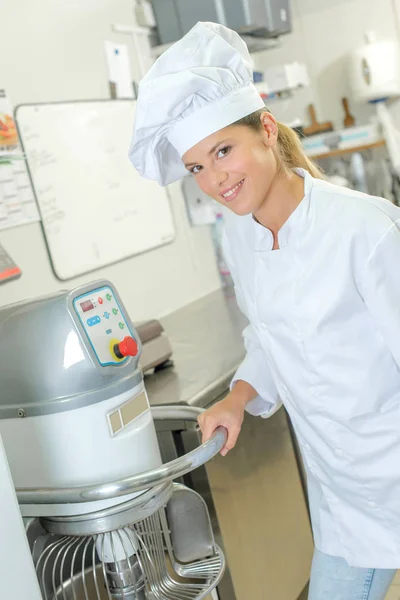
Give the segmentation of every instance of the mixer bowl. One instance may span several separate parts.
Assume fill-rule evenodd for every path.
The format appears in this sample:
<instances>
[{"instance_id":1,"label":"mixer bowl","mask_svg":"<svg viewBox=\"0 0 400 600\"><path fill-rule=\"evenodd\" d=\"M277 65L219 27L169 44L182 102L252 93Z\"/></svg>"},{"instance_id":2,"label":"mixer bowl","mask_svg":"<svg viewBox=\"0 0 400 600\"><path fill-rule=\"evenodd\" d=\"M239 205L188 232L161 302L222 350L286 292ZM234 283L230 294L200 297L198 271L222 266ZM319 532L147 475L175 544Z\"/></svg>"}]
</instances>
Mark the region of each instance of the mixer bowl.
<instances>
[{"instance_id":1,"label":"mixer bowl","mask_svg":"<svg viewBox=\"0 0 400 600\"><path fill-rule=\"evenodd\" d=\"M96 572L97 588L92 568L87 568L84 573L80 572L72 578L66 580L63 585L58 588L55 595L51 600L111 600L122 598L122 595L115 595L111 596L108 592L105 582L102 565L96 566ZM151 600L145 593L143 589L137 593L127 594L125 591L124 600Z\"/></svg>"}]
</instances>

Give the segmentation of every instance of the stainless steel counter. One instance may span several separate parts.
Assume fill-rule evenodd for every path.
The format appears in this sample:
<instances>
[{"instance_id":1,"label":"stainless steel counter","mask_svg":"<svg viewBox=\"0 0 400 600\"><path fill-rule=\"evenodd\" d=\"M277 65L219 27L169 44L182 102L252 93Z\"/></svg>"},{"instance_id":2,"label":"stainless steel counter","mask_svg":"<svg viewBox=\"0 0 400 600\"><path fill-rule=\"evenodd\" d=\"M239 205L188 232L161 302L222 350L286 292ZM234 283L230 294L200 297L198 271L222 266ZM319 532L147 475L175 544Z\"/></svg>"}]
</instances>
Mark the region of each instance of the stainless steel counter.
<instances>
[{"instance_id":1,"label":"stainless steel counter","mask_svg":"<svg viewBox=\"0 0 400 600\"><path fill-rule=\"evenodd\" d=\"M182 403L203 407L208 405L227 390L230 381L244 355L242 332L247 322L238 307L234 297L226 297L222 291L217 291L181 309L162 319L161 322L172 345L174 367L146 376L145 383L151 405Z\"/></svg>"}]
</instances>

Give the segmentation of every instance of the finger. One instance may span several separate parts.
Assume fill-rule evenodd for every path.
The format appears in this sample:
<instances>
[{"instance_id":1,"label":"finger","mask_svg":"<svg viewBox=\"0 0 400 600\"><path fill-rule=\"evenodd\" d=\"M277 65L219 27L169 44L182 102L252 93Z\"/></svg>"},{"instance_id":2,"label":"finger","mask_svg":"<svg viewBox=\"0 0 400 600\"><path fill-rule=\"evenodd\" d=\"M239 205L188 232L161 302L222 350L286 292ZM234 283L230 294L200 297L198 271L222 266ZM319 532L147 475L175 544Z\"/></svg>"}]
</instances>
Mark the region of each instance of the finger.
<instances>
[{"instance_id":1,"label":"finger","mask_svg":"<svg viewBox=\"0 0 400 600\"><path fill-rule=\"evenodd\" d=\"M228 431L228 437L226 442L222 450L221 451L221 455L224 456L231 450L233 449L236 444L240 431L240 427L231 427Z\"/></svg>"},{"instance_id":2,"label":"finger","mask_svg":"<svg viewBox=\"0 0 400 600\"><path fill-rule=\"evenodd\" d=\"M207 428L207 424L209 420L209 417L208 417L203 414L204 415L199 415L198 419L197 417L198 424L202 433L204 433L205 429Z\"/></svg>"},{"instance_id":3,"label":"finger","mask_svg":"<svg viewBox=\"0 0 400 600\"><path fill-rule=\"evenodd\" d=\"M210 420L206 420L202 429L202 443L204 443L210 439L215 430L218 426L215 422L209 419Z\"/></svg>"}]
</instances>

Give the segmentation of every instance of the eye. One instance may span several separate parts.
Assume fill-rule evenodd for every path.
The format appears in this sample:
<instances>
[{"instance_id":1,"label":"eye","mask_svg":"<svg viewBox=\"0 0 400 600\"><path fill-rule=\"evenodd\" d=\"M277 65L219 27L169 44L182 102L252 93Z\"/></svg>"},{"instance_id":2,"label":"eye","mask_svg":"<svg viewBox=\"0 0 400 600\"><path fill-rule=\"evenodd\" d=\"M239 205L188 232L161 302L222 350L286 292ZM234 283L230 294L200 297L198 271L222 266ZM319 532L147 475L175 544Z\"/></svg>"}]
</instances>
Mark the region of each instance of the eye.
<instances>
[{"instance_id":1,"label":"eye","mask_svg":"<svg viewBox=\"0 0 400 600\"><path fill-rule=\"evenodd\" d=\"M226 146L217 151L217 157L220 158L221 158L227 155L230 151L232 147L230 146Z\"/></svg>"},{"instance_id":2,"label":"eye","mask_svg":"<svg viewBox=\"0 0 400 600\"><path fill-rule=\"evenodd\" d=\"M194 166L194 167L190 169L190 171L192 174L196 174L200 172L201 171L203 167L201 165L198 165Z\"/></svg>"}]
</instances>

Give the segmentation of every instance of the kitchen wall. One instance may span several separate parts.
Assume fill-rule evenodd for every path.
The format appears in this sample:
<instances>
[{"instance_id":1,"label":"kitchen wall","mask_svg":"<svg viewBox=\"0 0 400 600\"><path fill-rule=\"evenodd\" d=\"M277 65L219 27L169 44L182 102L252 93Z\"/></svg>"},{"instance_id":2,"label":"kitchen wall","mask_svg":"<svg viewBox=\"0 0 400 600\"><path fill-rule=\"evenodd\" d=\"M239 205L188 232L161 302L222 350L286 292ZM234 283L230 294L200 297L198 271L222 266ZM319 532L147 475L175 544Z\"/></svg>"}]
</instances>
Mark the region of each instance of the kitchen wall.
<instances>
[{"instance_id":1,"label":"kitchen wall","mask_svg":"<svg viewBox=\"0 0 400 600\"><path fill-rule=\"evenodd\" d=\"M2 34L0 38L0 88L6 89L13 103L100 98L109 98L103 43L105 39L128 44L131 53L132 77L138 79L137 63L130 38L112 31L112 23L133 25L133 0L15 0L11 2L0 0L3 18ZM21 279L0 286L0 305L16 301L102 277L111 279L119 290L134 320L161 316L210 292L220 285L208 228L191 228L188 223L179 184L174 184L170 190L177 235L175 243L67 282L60 282L53 275L40 225L34 224L0 232L0 240L23 271ZM312 81L312 88L295 93L292 100L272 104L271 108L280 119L290 120L298 116L304 117L307 104L314 101L319 120L332 120L340 128L343 120L341 97L349 94L345 74L345 55L351 48L362 44L365 30L374 30L379 38L396 36L399 28L399 0L293 0L293 33L283 37L279 48L254 55L255 65L278 64L284 61L299 60L307 63ZM359 109L351 105L352 113L364 123L372 112L367 106Z\"/></svg>"},{"instance_id":2,"label":"kitchen wall","mask_svg":"<svg viewBox=\"0 0 400 600\"><path fill-rule=\"evenodd\" d=\"M4 26L0 41L0 88L6 89L14 105L22 103L82 99L109 98L107 71L103 47L104 39L126 44L130 47L133 79L138 79L138 67L130 37L112 32L112 24L134 25L133 2L128 0L16 0L12 2L0 0ZM218 288L220 285L209 228L190 228L179 184L175 184L169 189L176 228L176 240L171 244L67 282L59 282L53 274L40 225L36 224L0 231L0 241L24 272L21 278L0 286L0 305L70 287L105 276L117 286L133 320L139 320L162 316Z\"/></svg>"}]
</instances>

